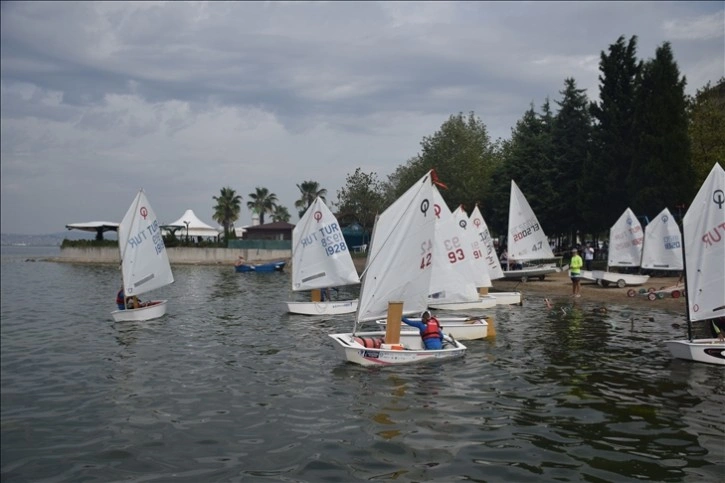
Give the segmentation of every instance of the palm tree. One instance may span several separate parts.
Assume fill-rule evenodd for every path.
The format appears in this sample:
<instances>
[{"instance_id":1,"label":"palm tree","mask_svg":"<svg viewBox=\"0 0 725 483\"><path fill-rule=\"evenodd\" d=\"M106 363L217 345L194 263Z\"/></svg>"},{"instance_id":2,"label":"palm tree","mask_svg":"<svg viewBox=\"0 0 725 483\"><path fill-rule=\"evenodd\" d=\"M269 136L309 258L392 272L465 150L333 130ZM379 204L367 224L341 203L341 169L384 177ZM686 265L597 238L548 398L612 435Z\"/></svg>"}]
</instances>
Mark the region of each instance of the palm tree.
<instances>
[{"instance_id":1,"label":"palm tree","mask_svg":"<svg viewBox=\"0 0 725 483\"><path fill-rule=\"evenodd\" d=\"M212 196L217 203L214 209L213 219L219 223L224 227L225 240L229 238L229 233L233 224L239 217L241 209L241 204L242 196L236 194L235 190L228 187L221 188L220 196Z\"/></svg>"},{"instance_id":2,"label":"palm tree","mask_svg":"<svg viewBox=\"0 0 725 483\"><path fill-rule=\"evenodd\" d=\"M260 225L264 223L264 217L265 213L273 213L278 201L276 194L272 193L271 194L267 188L256 187L256 192L248 195L251 200L247 202L247 207L251 210L256 211L260 217Z\"/></svg>"},{"instance_id":3,"label":"palm tree","mask_svg":"<svg viewBox=\"0 0 725 483\"><path fill-rule=\"evenodd\" d=\"M318 196L324 201L327 190L320 187L318 182L309 180L296 185L301 193L301 198L295 202L295 206L298 210L299 217L302 218L305 212Z\"/></svg>"},{"instance_id":4,"label":"palm tree","mask_svg":"<svg viewBox=\"0 0 725 483\"><path fill-rule=\"evenodd\" d=\"M273 211L272 217L273 221L278 222L289 222L291 216L288 211L288 210L285 206L277 205L274 212Z\"/></svg>"}]
</instances>

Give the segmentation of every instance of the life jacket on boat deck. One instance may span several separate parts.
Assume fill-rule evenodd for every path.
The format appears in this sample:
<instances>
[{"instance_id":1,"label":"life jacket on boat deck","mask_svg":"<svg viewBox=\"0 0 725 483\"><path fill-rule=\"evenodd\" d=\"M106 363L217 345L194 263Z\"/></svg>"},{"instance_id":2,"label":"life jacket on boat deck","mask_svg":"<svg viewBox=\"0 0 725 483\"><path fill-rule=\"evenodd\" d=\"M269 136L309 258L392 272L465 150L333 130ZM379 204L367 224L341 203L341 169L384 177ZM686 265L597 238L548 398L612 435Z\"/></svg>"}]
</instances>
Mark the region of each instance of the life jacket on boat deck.
<instances>
[{"instance_id":1,"label":"life jacket on boat deck","mask_svg":"<svg viewBox=\"0 0 725 483\"><path fill-rule=\"evenodd\" d=\"M439 339L440 337L440 332L441 328L439 322L435 316L431 316L426 323L426 327L421 336L423 340L434 338Z\"/></svg>"},{"instance_id":2,"label":"life jacket on boat deck","mask_svg":"<svg viewBox=\"0 0 725 483\"><path fill-rule=\"evenodd\" d=\"M383 338L363 337L355 337L355 341L361 345L367 348L372 348L379 349L383 342Z\"/></svg>"}]
</instances>

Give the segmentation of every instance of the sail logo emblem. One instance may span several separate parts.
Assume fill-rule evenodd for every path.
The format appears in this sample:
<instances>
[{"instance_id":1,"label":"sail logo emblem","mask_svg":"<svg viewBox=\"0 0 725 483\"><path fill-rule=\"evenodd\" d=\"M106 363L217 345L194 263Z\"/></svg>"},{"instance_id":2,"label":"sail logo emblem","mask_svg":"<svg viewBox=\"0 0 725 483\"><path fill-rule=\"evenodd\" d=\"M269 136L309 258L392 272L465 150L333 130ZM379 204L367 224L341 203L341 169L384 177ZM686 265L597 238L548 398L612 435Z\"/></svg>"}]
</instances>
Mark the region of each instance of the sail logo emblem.
<instances>
[{"instance_id":1,"label":"sail logo emblem","mask_svg":"<svg viewBox=\"0 0 725 483\"><path fill-rule=\"evenodd\" d=\"M475 221L473 222L477 229L481 224L481 220L477 218L473 220Z\"/></svg>"},{"instance_id":2,"label":"sail logo emblem","mask_svg":"<svg viewBox=\"0 0 725 483\"><path fill-rule=\"evenodd\" d=\"M146 207L145 206L140 208L140 213L144 220L146 219L148 215L148 211Z\"/></svg>"},{"instance_id":3,"label":"sail logo emblem","mask_svg":"<svg viewBox=\"0 0 725 483\"><path fill-rule=\"evenodd\" d=\"M320 211L316 211L313 215L313 218L318 222L320 222L322 218L322 214Z\"/></svg>"},{"instance_id":4,"label":"sail logo emblem","mask_svg":"<svg viewBox=\"0 0 725 483\"><path fill-rule=\"evenodd\" d=\"M722 190L718 189L713 192L712 201L718 206L718 210L723 208L723 204L725 204L725 195L724 195Z\"/></svg>"},{"instance_id":5,"label":"sail logo emblem","mask_svg":"<svg viewBox=\"0 0 725 483\"><path fill-rule=\"evenodd\" d=\"M430 206L430 203L428 199L424 199L421 203L420 208L421 212L425 215L423 216L427 216L427 212Z\"/></svg>"},{"instance_id":6,"label":"sail logo emblem","mask_svg":"<svg viewBox=\"0 0 725 483\"><path fill-rule=\"evenodd\" d=\"M436 218L440 218L440 215L441 209L440 205L436 204L434 204L434 210Z\"/></svg>"},{"instance_id":7,"label":"sail logo emblem","mask_svg":"<svg viewBox=\"0 0 725 483\"><path fill-rule=\"evenodd\" d=\"M466 220L460 220L459 222L459 226L464 229L466 229L467 225L467 224Z\"/></svg>"}]
</instances>

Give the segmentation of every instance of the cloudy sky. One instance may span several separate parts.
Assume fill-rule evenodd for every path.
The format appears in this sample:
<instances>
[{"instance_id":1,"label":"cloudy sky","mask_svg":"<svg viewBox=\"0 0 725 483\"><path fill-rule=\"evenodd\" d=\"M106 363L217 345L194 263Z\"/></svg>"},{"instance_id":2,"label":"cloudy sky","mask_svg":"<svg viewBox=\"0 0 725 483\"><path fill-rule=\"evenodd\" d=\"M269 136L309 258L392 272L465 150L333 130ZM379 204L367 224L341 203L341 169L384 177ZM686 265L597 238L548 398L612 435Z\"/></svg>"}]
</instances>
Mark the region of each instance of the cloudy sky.
<instances>
[{"instance_id":1,"label":"cloudy sky","mask_svg":"<svg viewBox=\"0 0 725 483\"><path fill-rule=\"evenodd\" d=\"M120 221L138 190L143 187L162 224L172 222L190 208L205 222L213 225L213 197L228 185L244 198L239 227L252 222L246 203L257 185L271 190L298 222L294 201L299 198L298 184L306 180L319 181L331 201L357 167L382 179L419 152L422 137L434 134L452 113L475 111L495 138L506 138L531 103L538 109L546 99L559 100L565 77L573 77L593 101L598 98L598 56L620 37L638 36L638 59L650 59L663 42L670 41L689 94L725 75L725 13L722 2L185 2L3 2L1 8L1 232L40 235L64 230L64 224L91 221Z\"/></svg>"}]
</instances>

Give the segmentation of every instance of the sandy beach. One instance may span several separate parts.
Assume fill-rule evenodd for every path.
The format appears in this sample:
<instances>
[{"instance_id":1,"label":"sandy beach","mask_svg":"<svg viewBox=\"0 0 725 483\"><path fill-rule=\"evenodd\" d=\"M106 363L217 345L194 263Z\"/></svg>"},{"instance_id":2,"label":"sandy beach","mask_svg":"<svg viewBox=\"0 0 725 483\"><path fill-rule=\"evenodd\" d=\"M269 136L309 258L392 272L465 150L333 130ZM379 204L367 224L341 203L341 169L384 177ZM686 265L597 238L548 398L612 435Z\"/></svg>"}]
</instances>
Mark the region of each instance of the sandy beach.
<instances>
[{"instance_id":1,"label":"sandy beach","mask_svg":"<svg viewBox=\"0 0 725 483\"><path fill-rule=\"evenodd\" d=\"M651 277L646 283L640 286L629 286L622 288L614 286L602 287L593 282L583 281L581 285L581 297L575 300L588 303L599 304L605 307L612 303L645 309L655 307L662 309L685 313L686 308L684 295L674 299L668 292L664 297L649 301L647 294L639 294L641 290L659 289L676 285L679 277ZM492 291L521 291L525 302L527 295L549 298L553 300L572 299L572 285L567 271L548 275L543 281L528 281L524 283L511 280L494 280ZM638 294L631 298L628 293L633 288ZM684 290L684 284L680 283L678 287Z\"/></svg>"}]
</instances>

